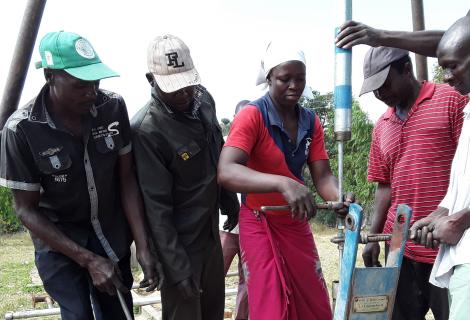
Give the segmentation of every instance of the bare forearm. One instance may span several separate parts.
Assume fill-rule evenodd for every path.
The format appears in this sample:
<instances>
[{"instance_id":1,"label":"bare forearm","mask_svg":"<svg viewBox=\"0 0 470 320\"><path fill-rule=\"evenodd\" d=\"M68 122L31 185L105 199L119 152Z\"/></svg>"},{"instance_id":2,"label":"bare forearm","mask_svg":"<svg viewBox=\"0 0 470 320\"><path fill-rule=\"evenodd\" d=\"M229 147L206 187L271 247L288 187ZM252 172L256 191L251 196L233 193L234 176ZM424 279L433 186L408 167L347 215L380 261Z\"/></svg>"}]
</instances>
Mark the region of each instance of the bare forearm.
<instances>
[{"instance_id":1,"label":"bare forearm","mask_svg":"<svg viewBox=\"0 0 470 320\"><path fill-rule=\"evenodd\" d=\"M456 213L449 218L455 219L458 223L462 230L468 229L470 226L470 208L466 208Z\"/></svg>"},{"instance_id":2,"label":"bare forearm","mask_svg":"<svg viewBox=\"0 0 470 320\"><path fill-rule=\"evenodd\" d=\"M95 254L88 250L80 246L69 238L51 222L40 213L35 210L33 210L22 208L17 208L18 215L23 224L31 233L53 249L54 250L65 255L83 267L85 267L94 259Z\"/></svg>"},{"instance_id":3,"label":"bare forearm","mask_svg":"<svg viewBox=\"0 0 470 320\"><path fill-rule=\"evenodd\" d=\"M338 182L337 178L333 175L332 174L324 177L315 182L315 186L317 191L321 198L325 200L326 201L338 201L339 197L339 189Z\"/></svg>"},{"instance_id":4,"label":"bare forearm","mask_svg":"<svg viewBox=\"0 0 470 320\"><path fill-rule=\"evenodd\" d=\"M431 217L438 218L443 216L447 216L449 214L449 210L446 208L438 206L437 209L432 212L429 216Z\"/></svg>"},{"instance_id":5,"label":"bare forearm","mask_svg":"<svg viewBox=\"0 0 470 320\"><path fill-rule=\"evenodd\" d=\"M134 175L130 174L126 182L121 184L121 196L124 213L129 225L137 248L148 248L149 246L147 234L147 229L145 226L145 222L143 201Z\"/></svg>"},{"instance_id":6,"label":"bare forearm","mask_svg":"<svg viewBox=\"0 0 470 320\"><path fill-rule=\"evenodd\" d=\"M318 193L324 200L329 201L337 201L339 197L339 190L338 181L336 177L332 174L331 168L329 164L329 160L317 160L309 163L309 168L313 183Z\"/></svg>"},{"instance_id":7,"label":"bare forearm","mask_svg":"<svg viewBox=\"0 0 470 320\"><path fill-rule=\"evenodd\" d=\"M383 46L396 47L411 51L425 56L436 57L436 50L440 40L445 32L443 31L435 30L417 31L413 32L381 30L380 44Z\"/></svg>"},{"instance_id":8,"label":"bare forearm","mask_svg":"<svg viewBox=\"0 0 470 320\"><path fill-rule=\"evenodd\" d=\"M218 174L218 180L220 184L230 191L241 193L259 193L280 192L280 186L288 177L277 175L264 173L253 170L243 165L235 163L224 165Z\"/></svg>"},{"instance_id":9,"label":"bare forearm","mask_svg":"<svg viewBox=\"0 0 470 320\"><path fill-rule=\"evenodd\" d=\"M374 213L372 219L371 227L370 232L373 233L381 233L383 230L387 216L388 210L391 204L391 189L389 184L381 184L379 183L376 190L374 204Z\"/></svg>"},{"instance_id":10,"label":"bare forearm","mask_svg":"<svg viewBox=\"0 0 470 320\"><path fill-rule=\"evenodd\" d=\"M119 163L120 191L121 201L126 218L130 227L137 250L143 249L145 250L149 248L149 239L147 229L145 224L144 209L143 201L137 181L132 153L128 153L119 157Z\"/></svg>"}]
</instances>

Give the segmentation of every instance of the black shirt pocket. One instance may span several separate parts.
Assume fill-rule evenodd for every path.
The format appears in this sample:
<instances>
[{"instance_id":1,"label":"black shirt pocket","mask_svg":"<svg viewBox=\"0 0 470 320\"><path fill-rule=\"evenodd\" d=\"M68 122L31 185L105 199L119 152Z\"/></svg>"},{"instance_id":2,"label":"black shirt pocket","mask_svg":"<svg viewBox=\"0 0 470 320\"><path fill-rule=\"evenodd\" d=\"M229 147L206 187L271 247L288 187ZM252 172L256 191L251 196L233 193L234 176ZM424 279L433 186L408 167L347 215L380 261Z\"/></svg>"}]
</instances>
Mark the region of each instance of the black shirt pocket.
<instances>
[{"instance_id":1,"label":"black shirt pocket","mask_svg":"<svg viewBox=\"0 0 470 320\"><path fill-rule=\"evenodd\" d=\"M97 151L102 154L107 154L111 152L115 152L120 150L123 146L123 141L120 135L116 135L112 136L108 136L99 138L95 140L95 143Z\"/></svg>"},{"instance_id":2,"label":"black shirt pocket","mask_svg":"<svg viewBox=\"0 0 470 320\"><path fill-rule=\"evenodd\" d=\"M207 173L207 169L205 165L207 160L205 160L207 155L198 143L193 140L186 144L177 148L176 151L176 159L174 164L173 173L178 182L177 183L184 186L193 186L201 183Z\"/></svg>"},{"instance_id":3,"label":"black shirt pocket","mask_svg":"<svg viewBox=\"0 0 470 320\"><path fill-rule=\"evenodd\" d=\"M69 155L62 149L54 154L41 154L39 158L36 160L38 168L41 173L45 175L49 175L63 171L64 171L70 168L72 164L72 161Z\"/></svg>"}]
</instances>

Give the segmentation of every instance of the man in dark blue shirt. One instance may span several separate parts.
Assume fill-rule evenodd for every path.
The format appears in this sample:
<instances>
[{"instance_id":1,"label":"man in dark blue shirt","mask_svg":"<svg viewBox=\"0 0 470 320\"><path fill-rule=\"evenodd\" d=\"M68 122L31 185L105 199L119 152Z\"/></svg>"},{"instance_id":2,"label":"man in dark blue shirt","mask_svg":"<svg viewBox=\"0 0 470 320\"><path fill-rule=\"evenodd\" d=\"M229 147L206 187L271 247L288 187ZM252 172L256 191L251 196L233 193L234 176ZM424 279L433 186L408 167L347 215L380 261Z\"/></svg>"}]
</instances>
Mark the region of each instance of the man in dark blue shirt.
<instances>
[{"instance_id":1,"label":"man in dark blue shirt","mask_svg":"<svg viewBox=\"0 0 470 320\"><path fill-rule=\"evenodd\" d=\"M145 227L142 201L134 173L129 121L124 100L117 94L99 89L99 80L118 75L102 63L89 41L76 34L61 31L47 34L41 41L40 50L45 77L47 81L37 97L13 114L6 123L2 137L0 165L0 185L11 188L17 215L31 234L35 247L35 261L45 289L60 305L62 319L93 319L93 313L96 319L126 319L115 290L123 292L128 309L132 311L132 298L129 290L133 282L130 266L130 243L135 239L138 259L145 275L142 285L154 289L158 283L155 258L150 251L150 244Z\"/></svg>"}]
</instances>

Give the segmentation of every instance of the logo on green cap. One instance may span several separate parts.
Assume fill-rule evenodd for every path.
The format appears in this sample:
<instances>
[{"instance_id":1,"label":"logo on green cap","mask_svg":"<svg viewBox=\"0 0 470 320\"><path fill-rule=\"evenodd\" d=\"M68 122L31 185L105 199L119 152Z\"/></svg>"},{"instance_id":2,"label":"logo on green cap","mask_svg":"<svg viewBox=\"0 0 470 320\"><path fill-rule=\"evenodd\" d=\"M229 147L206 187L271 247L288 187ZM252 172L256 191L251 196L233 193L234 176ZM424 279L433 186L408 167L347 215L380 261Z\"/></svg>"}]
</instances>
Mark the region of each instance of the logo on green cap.
<instances>
[{"instance_id":1,"label":"logo on green cap","mask_svg":"<svg viewBox=\"0 0 470 320\"><path fill-rule=\"evenodd\" d=\"M75 43L75 48L78 54L83 57L87 59L91 59L95 58L95 53L90 43L85 39L81 38L82 39L78 39Z\"/></svg>"}]
</instances>

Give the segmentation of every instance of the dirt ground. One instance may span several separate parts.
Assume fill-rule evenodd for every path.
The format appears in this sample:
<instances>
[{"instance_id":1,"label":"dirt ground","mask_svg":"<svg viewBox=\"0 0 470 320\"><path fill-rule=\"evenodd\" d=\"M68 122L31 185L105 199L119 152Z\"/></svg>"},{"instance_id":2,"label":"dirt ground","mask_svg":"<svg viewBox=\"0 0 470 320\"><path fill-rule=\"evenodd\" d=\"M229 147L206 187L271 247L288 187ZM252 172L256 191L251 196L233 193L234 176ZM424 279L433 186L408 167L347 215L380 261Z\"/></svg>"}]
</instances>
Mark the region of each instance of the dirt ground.
<instances>
[{"instance_id":1,"label":"dirt ground","mask_svg":"<svg viewBox=\"0 0 470 320\"><path fill-rule=\"evenodd\" d=\"M27 233L21 233L13 235L8 235L0 236L0 318L3 318L5 313L9 311L15 311L28 310L32 309L32 302L31 298L33 294L44 294L43 289L39 286L33 284L32 277L34 269L34 253L31 241ZM321 260L323 272L328 286L331 298L331 287L332 281L338 279L338 270L339 266L338 251L336 245L331 243L330 239L336 235L337 230L313 224L312 229ZM227 277L226 282L226 288L236 288L237 282L237 277ZM226 298L226 310L231 312L235 303L235 296ZM362 248L360 246L358 254L357 265L361 267L362 263L360 256ZM236 272L237 262L235 257L231 267L231 272ZM51 320L60 319L60 317L43 317L44 320ZM143 320L149 318L142 315L136 317L136 320ZM434 319L431 314L427 315L426 320ZM46 307L44 303L38 307ZM383 255L381 259L383 263Z\"/></svg>"}]
</instances>

